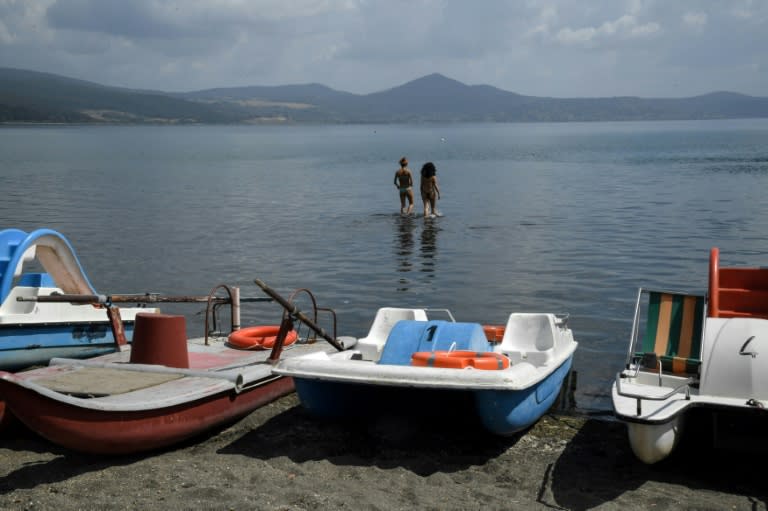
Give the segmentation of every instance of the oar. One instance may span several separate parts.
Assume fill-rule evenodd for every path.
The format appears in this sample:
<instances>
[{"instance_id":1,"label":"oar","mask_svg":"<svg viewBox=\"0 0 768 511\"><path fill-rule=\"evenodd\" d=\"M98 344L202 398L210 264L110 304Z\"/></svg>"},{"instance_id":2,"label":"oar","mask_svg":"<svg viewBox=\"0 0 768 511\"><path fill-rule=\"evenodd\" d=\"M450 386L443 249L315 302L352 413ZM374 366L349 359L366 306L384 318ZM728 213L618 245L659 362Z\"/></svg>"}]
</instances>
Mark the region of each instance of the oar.
<instances>
[{"instance_id":1,"label":"oar","mask_svg":"<svg viewBox=\"0 0 768 511\"><path fill-rule=\"evenodd\" d=\"M231 324L233 330L240 329L240 304L244 302L271 302L272 298L257 297L244 299L227 286L217 286L208 296L178 296L162 295L153 293L120 295L98 295L64 294L41 295L33 297L17 297L17 301L52 302L62 302L76 304L98 304L106 306L108 316L110 320L117 345L121 349L127 342L123 331L118 308L116 303L207 303L205 322L205 345L208 345L208 321L211 306L231 304L232 310ZM229 297L221 297L213 296L218 288L225 288L229 293Z\"/></svg>"},{"instance_id":2,"label":"oar","mask_svg":"<svg viewBox=\"0 0 768 511\"><path fill-rule=\"evenodd\" d=\"M61 302L91 304L130 303L206 303L210 300L208 296L181 296L163 295L148 293L147 294L99 295L64 294L41 295L34 297L17 297L17 301L50 302ZM247 303L254 302L271 302L272 298L257 297L247 298L240 297L238 301ZM224 304L232 302L230 298L218 297L213 297L210 302Z\"/></svg>"},{"instance_id":3,"label":"oar","mask_svg":"<svg viewBox=\"0 0 768 511\"><path fill-rule=\"evenodd\" d=\"M324 329L316 324L310 319L293 304L284 298L271 288L259 279L255 279L255 283L269 296L283 306L290 315L300 320L310 328L318 335L328 342L339 351L344 351L344 346L340 344L337 340L332 338Z\"/></svg>"}]
</instances>

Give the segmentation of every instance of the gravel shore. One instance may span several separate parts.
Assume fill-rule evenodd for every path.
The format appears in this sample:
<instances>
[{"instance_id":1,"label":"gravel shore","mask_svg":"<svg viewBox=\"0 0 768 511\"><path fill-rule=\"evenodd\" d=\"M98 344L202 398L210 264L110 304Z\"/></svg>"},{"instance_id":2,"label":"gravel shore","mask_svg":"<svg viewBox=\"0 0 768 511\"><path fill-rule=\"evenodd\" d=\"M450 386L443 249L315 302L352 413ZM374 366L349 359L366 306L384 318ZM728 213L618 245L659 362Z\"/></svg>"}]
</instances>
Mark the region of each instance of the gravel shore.
<instances>
[{"instance_id":1,"label":"gravel shore","mask_svg":"<svg viewBox=\"0 0 768 511\"><path fill-rule=\"evenodd\" d=\"M103 457L74 453L55 446L16 424L4 430L0 444L0 509L16 510L137 509L307 510L311 509L388 510L434 509L445 510L547 509L658 510L765 510L768 502L768 487L761 468L753 468L762 457L736 449L697 447L693 441L682 444L675 456L651 467L636 461L628 445L624 425L613 421L548 414L525 433L507 439L491 436L471 421L446 425L389 418L360 423L320 421L306 414L293 394L267 405L227 428L166 451L123 457Z\"/></svg>"}]
</instances>

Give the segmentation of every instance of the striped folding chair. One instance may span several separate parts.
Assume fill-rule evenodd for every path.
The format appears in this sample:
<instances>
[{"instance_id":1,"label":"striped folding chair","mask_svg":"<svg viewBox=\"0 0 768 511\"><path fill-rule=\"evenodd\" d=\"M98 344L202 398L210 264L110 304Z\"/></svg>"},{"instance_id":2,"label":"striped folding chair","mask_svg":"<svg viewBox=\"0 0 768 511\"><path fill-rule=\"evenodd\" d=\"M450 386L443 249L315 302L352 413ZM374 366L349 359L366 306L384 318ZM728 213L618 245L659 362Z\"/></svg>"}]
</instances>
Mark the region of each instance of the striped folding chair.
<instances>
[{"instance_id":1,"label":"striped folding chair","mask_svg":"<svg viewBox=\"0 0 768 511\"><path fill-rule=\"evenodd\" d=\"M647 311L644 334L639 349L635 353L635 357L641 359L643 364L649 368L657 369L660 360L662 371L678 375L698 375L701 359L701 348L702 330L705 308L705 296L645 290L641 289L638 295L632 346L636 346L635 339L638 332L640 304L644 292L648 294Z\"/></svg>"}]
</instances>

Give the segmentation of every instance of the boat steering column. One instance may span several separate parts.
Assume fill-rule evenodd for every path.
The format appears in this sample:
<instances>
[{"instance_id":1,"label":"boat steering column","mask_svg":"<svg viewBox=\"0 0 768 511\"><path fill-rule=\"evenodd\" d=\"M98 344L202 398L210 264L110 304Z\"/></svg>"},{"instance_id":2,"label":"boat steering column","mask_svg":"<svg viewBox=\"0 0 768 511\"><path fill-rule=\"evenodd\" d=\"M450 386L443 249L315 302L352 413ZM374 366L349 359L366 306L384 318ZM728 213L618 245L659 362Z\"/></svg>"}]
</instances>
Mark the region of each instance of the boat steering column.
<instances>
[{"instance_id":1,"label":"boat steering column","mask_svg":"<svg viewBox=\"0 0 768 511\"><path fill-rule=\"evenodd\" d=\"M255 284L259 286L264 292L281 305L285 309L286 313L280 327L275 344L268 360L273 363L276 363L280 356L282 349L283 343L288 333L293 327L293 320L296 319L303 323L339 351L343 351L345 347L339 340L332 337L322 328L308 317L292 303L284 298L262 281L259 279L255 279Z\"/></svg>"}]
</instances>

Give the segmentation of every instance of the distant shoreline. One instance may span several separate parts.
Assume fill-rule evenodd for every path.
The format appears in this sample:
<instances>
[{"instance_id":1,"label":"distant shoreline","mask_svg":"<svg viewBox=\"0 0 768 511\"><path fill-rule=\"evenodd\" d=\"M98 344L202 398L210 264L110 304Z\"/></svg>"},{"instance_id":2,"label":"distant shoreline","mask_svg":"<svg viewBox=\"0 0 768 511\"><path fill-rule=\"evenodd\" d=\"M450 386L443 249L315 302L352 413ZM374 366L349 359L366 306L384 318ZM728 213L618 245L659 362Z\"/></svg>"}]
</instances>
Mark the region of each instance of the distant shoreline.
<instances>
[{"instance_id":1,"label":"distant shoreline","mask_svg":"<svg viewBox=\"0 0 768 511\"><path fill-rule=\"evenodd\" d=\"M189 92L162 92L107 86L48 73L0 67L0 122L80 123L109 122L136 124L290 124L387 124L453 122L494 122L517 123L566 122L602 122L768 118L768 98L729 92L715 92L698 96L677 98L609 97L587 98L557 98L522 95L485 85L468 85L439 74L432 74L383 91L361 95L332 89L321 84L228 87Z\"/></svg>"},{"instance_id":2,"label":"distant shoreline","mask_svg":"<svg viewBox=\"0 0 768 511\"><path fill-rule=\"evenodd\" d=\"M270 121L233 122L228 123L184 122L116 122L96 121L92 122L12 121L0 121L0 127L14 127L47 126L57 127L64 126L156 126L178 127L185 126L323 126L366 126L407 125L414 126L425 125L435 125L510 124L518 125L525 124L531 125L550 124L584 124L617 123L701 122L724 121L735 121L768 120L768 116L763 117L738 117L695 119L654 119L632 120L603 120L581 121L468 121L380 122L325 122Z\"/></svg>"}]
</instances>

